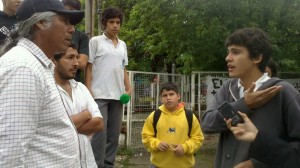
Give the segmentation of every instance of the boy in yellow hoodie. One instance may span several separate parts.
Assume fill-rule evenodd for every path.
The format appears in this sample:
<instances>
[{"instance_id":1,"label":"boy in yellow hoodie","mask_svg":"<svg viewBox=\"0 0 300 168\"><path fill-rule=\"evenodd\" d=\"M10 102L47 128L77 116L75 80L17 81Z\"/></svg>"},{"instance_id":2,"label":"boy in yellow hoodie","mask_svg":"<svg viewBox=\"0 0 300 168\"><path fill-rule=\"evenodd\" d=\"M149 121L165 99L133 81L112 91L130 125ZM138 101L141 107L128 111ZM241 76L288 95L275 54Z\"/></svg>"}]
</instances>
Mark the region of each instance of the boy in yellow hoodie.
<instances>
[{"instance_id":1,"label":"boy in yellow hoodie","mask_svg":"<svg viewBox=\"0 0 300 168\"><path fill-rule=\"evenodd\" d=\"M160 94L163 105L159 107L161 114L156 125L157 132L155 134L154 124L153 126L154 116L155 111L149 115L144 124L142 132L142 141L144 145L151 154L150 160L152 165L150 166L153 168L192 168L195 163L194 153L198 151L203 144L204 138L200 125L195 115L192 115L192 126L189 132L189 124L187 120L186 114L183 103L179 103L180 97L177 86L173 83L166 83L161 86Z\"/></svg>"}]
</instances>

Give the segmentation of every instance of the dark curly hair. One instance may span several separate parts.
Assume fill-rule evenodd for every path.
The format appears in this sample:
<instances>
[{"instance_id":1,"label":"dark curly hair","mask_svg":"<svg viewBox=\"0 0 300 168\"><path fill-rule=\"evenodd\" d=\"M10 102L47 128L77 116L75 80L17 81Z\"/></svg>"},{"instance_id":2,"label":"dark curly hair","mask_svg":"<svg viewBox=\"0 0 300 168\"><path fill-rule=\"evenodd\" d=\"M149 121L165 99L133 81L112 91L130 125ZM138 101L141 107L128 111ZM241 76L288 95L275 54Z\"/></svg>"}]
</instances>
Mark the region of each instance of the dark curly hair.
<instances>
[{"instance_id":1,"label":"dark curly hair","mask_svg":"<svg viewBox=\"0 0 300 168\"><path fill-rule=\"evenodd\" d=\"M102 14L101 22L103 27L103 29L105 29L107 25L107 21L110 19L117 18L121 19L120 20L122 26L124 14L123 13L120 9L113 7L108 7L110 8L106 8Z\"/></svg>"},{"instance_id":2,"label":"dark curly hair","mask_svg":"<svg viewBox=\"0 0 300 168\"><path fill-rule=\"evenodd\" d=\"M247 48L250 54L250 58L253 59L253 58L257 58L261 55L262 55L262 59L260 63L259 64L259 68L261 72L265 72L265 69L268 62L270 58L272 53L272 49L269 38L266 32L258 28L244 28L238 30L234 32L230 35L229 36L226 41L225 46L228 47L232 45L239 45Z\"/></svg>"}]
</instances>

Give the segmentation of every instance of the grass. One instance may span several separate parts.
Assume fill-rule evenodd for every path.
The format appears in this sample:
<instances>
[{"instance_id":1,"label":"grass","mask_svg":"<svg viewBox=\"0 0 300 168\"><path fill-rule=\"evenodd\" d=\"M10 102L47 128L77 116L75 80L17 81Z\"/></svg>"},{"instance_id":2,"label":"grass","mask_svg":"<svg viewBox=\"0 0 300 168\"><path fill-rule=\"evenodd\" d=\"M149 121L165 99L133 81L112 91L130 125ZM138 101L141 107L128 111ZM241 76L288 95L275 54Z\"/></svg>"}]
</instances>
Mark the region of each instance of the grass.
<instances>
[{"instance_id":1,"label":"grass","mask_svg":"<svg viewBox=\"0 0 300 168\"><path fill-rule=\"evenodd\" d=\"M198 160L202 160L201 161L205 162L204 164L209 166L207 167L213 167L214 160L216 151L216 144L204 144L201 148L197 153L195 157L197 157L194 159Z\"/></svg>"},{"instance_id":2,"label":"grass","mask_svg":"<svg viewBox=\"0 0 300 168\"><path fill-rule=\"evenodd\" d=\"M119 160L118 162L121 166L122 164L122 167L127 168L131 165L130 162L130 160L133 156L135 152L133 148L129 148L125 146L122 146L118 148L117 154L119 157L118 156Z\"/></svg>"}]
</instances>

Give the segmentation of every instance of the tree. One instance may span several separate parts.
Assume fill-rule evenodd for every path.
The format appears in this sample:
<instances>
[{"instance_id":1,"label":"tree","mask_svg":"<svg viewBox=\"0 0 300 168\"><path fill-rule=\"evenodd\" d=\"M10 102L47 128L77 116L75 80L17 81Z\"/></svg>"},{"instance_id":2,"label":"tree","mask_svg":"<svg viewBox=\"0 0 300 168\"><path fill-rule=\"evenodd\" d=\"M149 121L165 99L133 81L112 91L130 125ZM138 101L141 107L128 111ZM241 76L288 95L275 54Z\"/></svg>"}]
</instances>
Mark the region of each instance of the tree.
<instances>
[{"instance_id":1,"label":"tree","mask_svg":"<svg viewBox=\"0 0 300 168\"><path fill-rule=\"evenodd\" d=\"M300 0L103 0L103 8L110 6L116 6L122 9L125 13L126 18L120 36L127 43L130 62L128 69L132 70L153 71L155 72L164 70L171 71L172 64L175 64L178 71L182 73L189 73L192 71L205 71L226 70L226 61L225 63L226 49L224 43L227 36L236 29L247 27L258 27L266 31L270 36L272 40L274 50L273 57L279 64L282 70L287 71L291 70L295 71L300 69L299 22L300 15L299 4Z\"/></svg>"}]
</instances>

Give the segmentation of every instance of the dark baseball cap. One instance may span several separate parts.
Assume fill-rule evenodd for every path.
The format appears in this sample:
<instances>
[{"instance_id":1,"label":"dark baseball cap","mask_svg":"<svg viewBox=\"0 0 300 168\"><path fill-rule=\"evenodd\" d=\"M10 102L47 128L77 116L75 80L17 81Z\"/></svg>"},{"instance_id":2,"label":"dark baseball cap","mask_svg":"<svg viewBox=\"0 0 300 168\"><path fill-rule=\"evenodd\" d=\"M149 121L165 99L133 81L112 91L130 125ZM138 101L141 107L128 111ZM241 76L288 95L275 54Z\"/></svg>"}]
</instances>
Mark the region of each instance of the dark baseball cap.
<instances>
[{"instance_id":1,"label":"dark baseball cap","mask_svg":"<svg viewBox=\"0 0 300 168\"><path fill-rule=\"evenodd\" d=\"M24 0L21 4L16 13L16 15L18 19L18 21L23 21L29 18L34 14L36 13L43 12L51 11L56 13L59 14L67 15L71 24L74 25L78 23L82 20L84 16L84 12L83 11L69 10L64 9L64 6L62 2L58 0Z\"/></svg>"}]
</instances>

